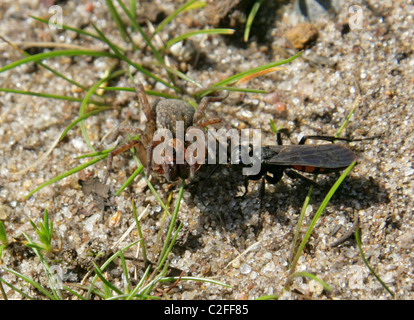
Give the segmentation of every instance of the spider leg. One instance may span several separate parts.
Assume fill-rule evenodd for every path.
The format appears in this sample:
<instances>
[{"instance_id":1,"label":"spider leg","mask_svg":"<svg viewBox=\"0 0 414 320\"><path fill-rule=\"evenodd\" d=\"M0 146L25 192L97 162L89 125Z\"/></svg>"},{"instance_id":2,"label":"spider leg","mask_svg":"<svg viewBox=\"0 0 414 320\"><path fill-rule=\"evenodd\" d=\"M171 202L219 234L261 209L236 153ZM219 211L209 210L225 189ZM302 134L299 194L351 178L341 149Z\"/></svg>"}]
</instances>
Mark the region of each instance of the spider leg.
<instances>
[{"instance_id":1,"label":"spider leg","mask_svg":"<svg viewBox=\"0 0 414 320\"><path fill-rule=\"evenodd\" d=\"M114 142L121 135L127 133L134 137L135 136L139 136L142 141L144 137L145 139L145 133L144 135L143 131L138 128L129 125L128 120L124 120L107 134L102 138L101 143L103 143L103 141L108 141L104 143L106 144L110 144Z\"/></svg>"},{"instance_id":2,"label":"spider leg","mask_svg":"<svg viewBox=\"0 0 414 320\"><path fill-rule=\"evenodd\" d=\"M197 121L194 125L194 127L206 127L206 126L218 123L222 121L222 119L218 117L208 117L210 118L201 119Z\"/></svg>"},{"instance_id":3,"label":"spider leg","mask_svg":"<svg viewBox=\"0 0 414 320\"><path fill-rule=\"evenodd\" d=\"M147 153L146 160L146 176L148 179L152 168L153 162L153 151L156 146L159 142L157 141L150 141L147 147L146 152Z\"/></svg>"},{"instance_id":4,"label":"spider leg","mask_svg":"<svg viewBox=\"0 0 414 320\"><path fill-rule=\"evenodd\" d=\"M155 131L156 127L156 122L155 115L152 110L148 101L148 99L143 86L140 82L135 85L135 90L139 101L143 108L143 111L147 119L147 132L151 138Z\"/></svg>"},{"instance_id":5,"label":"spider leg","mask_svg":"<svg viewBox=\"0 0 414 320\"><path fill-rule=\"evenodd\" d=\"M107 170L103 183L105 184L109 176L110 172L112 168L113 157L130 149L136 146L140 146L143 147L141 141L137 140L131 140L126 143L116 148L112 151L109 153L107 165Z\"/></svg>"},{"instance_id":6,"label":"spider leg","mask_svg":"<svg viewBox=\"0 0 414 320\"><path fill-rule=\"evenodd\" d=\"M207 107L210 102L219 102L227 98L229 94L228 92L225 96L217 97L207 96L209 97L204 97L201 101L199 106L193 118L193 123L197 123L204 115L205 111Z\"/></svg>"}]
</instances>

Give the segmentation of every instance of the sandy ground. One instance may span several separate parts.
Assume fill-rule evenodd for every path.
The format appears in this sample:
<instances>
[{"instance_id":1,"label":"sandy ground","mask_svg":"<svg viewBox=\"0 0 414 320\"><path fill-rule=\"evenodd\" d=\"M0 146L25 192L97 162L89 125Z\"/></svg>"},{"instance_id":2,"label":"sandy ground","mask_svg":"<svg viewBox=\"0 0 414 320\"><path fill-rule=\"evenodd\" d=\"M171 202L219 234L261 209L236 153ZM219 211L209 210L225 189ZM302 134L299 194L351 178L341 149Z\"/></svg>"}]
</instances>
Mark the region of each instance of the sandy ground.
<instances>
[{"instance_id":1,"label":"sandy ground","mask_svg":"<svg viewBox=\"0 0 414 320\"><path fill-rule=\"evenodd\" d=\"M295 278L290 290L284 291L290 248L299 215L308 187L300 181L285 177L278 185L266 185L263 212L259 214L258 182L252 182L245 198L236 198L243 193L243 177L233 167L224 167L207 182L200 197L201 185L209 170L201 170L194 182L186 188L178 217L184 226L170 257L170 266L184 271L186 276L196 276L214 279L232 285L231 289L208 283L183 281L168 294L174 299L254 299L264 295L276 295L283 299L388 299L392 298L364 265L355 242L351 241L335 248L329 245L350 230L357 214L362 234L363 249L371 266L399 299L413 299L414 272L413 168L414 28L414 4L407 1L355 1L358 11L352 11L346 1L334 1L336 15L326 13L311 2L311 22L318 38L304 51L303 57L285 66L286 70L278 71L250 81L244 86L269 91L270 95L231 93L226 101L210 105L208 114L221 117L228 128L262 128L263 144L275 144L268 119L290 130L292 144L305 134L334 135L351 109L360 89L362 100L342 136L357 138L381 135L378 139L349 143L350 148L358 155L358 164L330 203L319 221L299 262L298 270L311 272L331 286L329 294L317 283L305 278ZM61 268L66 282L79 283L85 275L92 252L114 252L111 248L134 221L130 203L132 197L140 213L149 205L148 214L142 221L143 233L150 252L156 242L163 211L144 182L139 179L119 196L108 198L108 206L100 205L92 195L86 195L77 180L105 176L105 163L101 162L39 191L26 201L21 199L39 185L86 161L74 158L90 152L78 125L36 166L18 175L47 152L64 129L78 115L80 103L0 92L0 219L4 222L11 244L4 252L2 264L34 279L47 287L43 268L36 256L22 244L22 231L38 241L28 219L38 223L46 208L55 224L55 246L62 245L61 252L49 257L51 264ZM236 33L232 36L202 36L192 38L196 56L188 63L170 56L170 60L188 75L206 87L233 74L290 56L295 52L286 37L295 25L306 21L294 5L288 1L280 5L273 3L259 12L247 44L242 41L242 24L235 18ZM25 43L31 54L61 48L62 43L97 50L107 49L103 43L68 31L54 30L29 18L30 14L47 17L47 7L35 0L6 1L0 3L0 35L16 43ZM32 63L0 74L0 87L80 97L85 96L82 91ZM103 1L70 1L59 4L63 10L63 23L90 31L92 22L102 29L107 37L120 45L124 45ZM85 122L86 131L95 147L101 150L100 139L128 115L134 120L144 118L138 111L134 94L127 92L109 93L114 105L124 107L94 116ZM47 65L88 87L97 82L114 62L104 58L73 57L47 60ZM161 33L163 41L190 30L211 27L203 9L182 14ZM112 195L136 167L131 157L116 157L109 184ZM154 1L144 11L138 6L140 19L171 13L183 1ZM161 177L153 177L152 183L165 201L172 191L174 206L180 184L170 185ZM152 69L152 58L139 36L134 35L140 49L130 55L133 60ZM0 276L33 297L43 297L14 276L0 268ZM21 59L21 54L0 42L0 66ZM315 190L305 221L306 226L324 198L326 192ZM140 74L134 75L149 89L173 93ZM114 266L107 275L116 284L121 285L120 266ZM142 266L134 260L128 260L129 271L143 274ZM329 186L335 182L335 174L317 178L322 185ZM109 85L132 87L127 77L122 76ZM133 232L116 247L117 249L137 239L137 234ZM190 93L196 90L194 85L178 81ZM9 299L22 297L5 286ZM54 42L44 48L29 43ZM135 248L126 255L134 256Z\"/></svg>"}]
</instances>

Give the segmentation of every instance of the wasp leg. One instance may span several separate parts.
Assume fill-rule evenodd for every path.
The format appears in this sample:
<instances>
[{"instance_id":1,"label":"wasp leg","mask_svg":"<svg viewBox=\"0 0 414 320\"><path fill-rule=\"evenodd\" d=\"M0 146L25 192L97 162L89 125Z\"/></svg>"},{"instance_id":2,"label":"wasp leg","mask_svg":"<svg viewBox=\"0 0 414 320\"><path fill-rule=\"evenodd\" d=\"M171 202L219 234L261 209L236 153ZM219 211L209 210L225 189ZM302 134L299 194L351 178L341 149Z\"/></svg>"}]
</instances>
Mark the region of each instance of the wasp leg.
<instances>
[{"instance_id":1,"label":"wasp leg","mask_svg":"<svg viewBox=\"0 0 414 320\"><path fill-rule=\"evenodd\" d=\"M267 182L272 184L276 184L282 179L283 175L283 170L282 170L278 169L280 170L275 170L270 173L274 174L272 175L267 174L264 176Z\"/></svg>"},{"instance_id":2,"label":"wasp leg","mask_svg":"<svg viewBox=\"0 0 414 320\"><path fill-rule=\"evenodd\" d=\"M286 135L288 138L289 136L289 134L288 129L284 128L280 128L282 129L278 129L278 132L277 130L276 135L277 145L283 145L283 143L281 135L282 133Z\"/></svg>"},{"instance_id":3,"label":"wasp leg","mask_svg":"<svg viewBox=\"0 0 414 320\"><path fill-rule=\"evenodd\" d=\"M316 140L328 141L333 142L337 140L349 142L357 141L370 140L377 138L381 137L380 136L376 136L372 137L355 139L347 138L343 138L332 136L308 135L310 136L303 136L299 142L300 143L297 144L302 145L306 142L305 141L309 139Z\"/></svg>"},{"instance_id":4,"label":"wasp leg","mask_svg":"<svg viewBox=\"0 0 414 320\"><path fill-rule=\"evenodd\" d=\"M148 145L148 140L152 139L152 137L155 131L156 122L155 121L155 116L153 112L150 107L143 85L139 83L135 85L136 93L139 101L143 108L144 113L147 119L146 133L145 134L138 128L133 127L124 122L118 127L113 137L115 138L122 133L127 133L139 136L142 141L136 140L131 140L113 150L109 155L108 160L107 171L106 175L104 179L104 183L106 182L109 176L112 166L113 157L134 147L138 145L138 156L142 164L147 167L147 172L150 166L146 165L149 163L145 154L145 149L144 145ZM151 156L152 154L152 148L151 150Z\"/></svg>"},{"instance_id":5,"label":"wasp leg","mask_svg":"<svg viewBox=\"0 0 414 320\"><path fill-rule=\"evenodd\" d=\"M319 184L315 181L295 171L290 169L286 169L285 172L288 176L289 177L293 179L298 179L298 178L310 184L319 188L320 189L325 189L324 187Z\"/></svg>"},{"instance_id":6,"label":"wasp leg","mask_svg":"<svg viewBox=\"0 0 414 320\"><path fill-rule=\"evenodd\" d=\"M244 185L245 191L243 194L243 195L236 197L239 198L244 198L248 192L248 187L250 179L255 181L260 179L266 175L266 172L264 171L262 171L255 175L249 175L245 177L244 181Z\"/></svg>"}]
</instances>

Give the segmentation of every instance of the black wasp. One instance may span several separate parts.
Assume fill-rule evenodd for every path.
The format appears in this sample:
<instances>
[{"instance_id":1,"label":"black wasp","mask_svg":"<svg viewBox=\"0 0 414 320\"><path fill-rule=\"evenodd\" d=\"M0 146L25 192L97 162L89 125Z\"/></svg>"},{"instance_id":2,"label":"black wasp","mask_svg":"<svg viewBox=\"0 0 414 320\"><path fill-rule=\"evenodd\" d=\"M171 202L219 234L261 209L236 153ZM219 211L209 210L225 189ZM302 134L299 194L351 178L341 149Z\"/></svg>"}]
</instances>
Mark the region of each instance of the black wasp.
<instances>
[{"instance_id":1,"label":"black wasp","mask_svg":"<svg viewBox=\"0 0 414 320\"><path fill-rule=\"evenodd\" d=\"M258 180L262 178L262 191L264 187L264 181L274 184L278 183L282 178L284 173L293 178L299 178L318 186L316 182L299 173L300 172L311 173L315 174L337 172L347 168L351 163L357 159L355 154L349 149L343 146L336 144L322 144L304 145L305 141L309 139L329 141L333 142L339 140L348 142L365 140L374 138L356 139L351 139L317 135L311 136L304 136L297 145L283 145L280 130L276 135L278 145L272 146L261 146L260 172L254 175L247 176L245 183L245 195L247 192L247 185L249 180Z\"/></svg>"}]
</instances>

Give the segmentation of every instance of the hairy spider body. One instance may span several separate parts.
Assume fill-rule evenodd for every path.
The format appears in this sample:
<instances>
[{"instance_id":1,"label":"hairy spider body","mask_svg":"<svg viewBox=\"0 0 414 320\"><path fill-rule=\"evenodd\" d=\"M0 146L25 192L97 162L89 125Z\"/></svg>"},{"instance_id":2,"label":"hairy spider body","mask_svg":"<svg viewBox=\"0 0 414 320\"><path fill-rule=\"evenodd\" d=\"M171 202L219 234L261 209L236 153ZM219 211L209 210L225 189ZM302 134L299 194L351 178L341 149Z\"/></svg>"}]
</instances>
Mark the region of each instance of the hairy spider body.
<instances>
[{"instance_id":1,"label":"hairy spider body","mask_svg":"<svg viewBox=\"0 0 414 320\"><path fill-rule=\"evenodd\" d=\"M108 159L107 173L104 179L104 184L107 180L112 166L113 157L134 147L141 162L146 168L146 174L148 178L151 171L161 173L170 181L180 179L192 178L201 165L198 163L177 163L177 157L185 153L188 143L178 136L177 125L182 120L184 134L193 128L202 129L208 125L218 123L222 119L214 117L202 119L209 102L222 100L226 97L204 97L196 111L189 103L176 99L166 99L158 101L151 109L144 88L141 84L137 84L135 88L140 103L147 120L145 132L137 128L126 125L121 125L117 130L116 135L123 133L129 133L135 136L139 134L140 140L130 140L126 143L116 148L109 154ZM161 142L165 142L174 151L168 154L163 154L163 161L160 163L155 163L153 157L154 150ZM161 129L169 130L171 135L168 141L158 140L154 139L155 132Z\"/></svg>"},{"instance_id":2,"label":"hairy spider body","mask_svg":"<svg viewBox=\"0 0 414 320\"><path fill-rule=\"evenodd\" d=\"M188 103L181 100L173 99L164 99L166 100L161 100L157 103L156 103L152 109L156 119L156 129L166 129L170 131L175 138L177 136L176 125L177 121L184 121L184 129L186 129L193 125L193 120L195 113L195 109Z\"/></svg>"}]
</instances>

